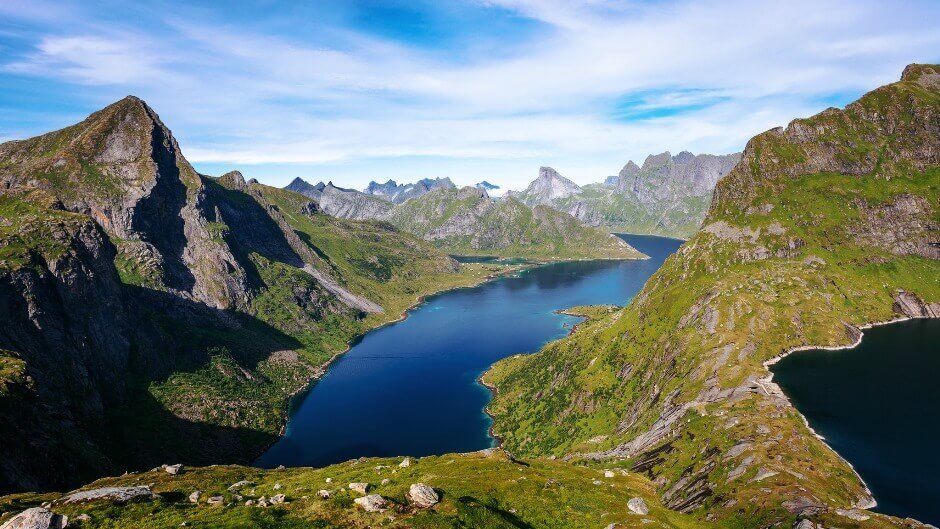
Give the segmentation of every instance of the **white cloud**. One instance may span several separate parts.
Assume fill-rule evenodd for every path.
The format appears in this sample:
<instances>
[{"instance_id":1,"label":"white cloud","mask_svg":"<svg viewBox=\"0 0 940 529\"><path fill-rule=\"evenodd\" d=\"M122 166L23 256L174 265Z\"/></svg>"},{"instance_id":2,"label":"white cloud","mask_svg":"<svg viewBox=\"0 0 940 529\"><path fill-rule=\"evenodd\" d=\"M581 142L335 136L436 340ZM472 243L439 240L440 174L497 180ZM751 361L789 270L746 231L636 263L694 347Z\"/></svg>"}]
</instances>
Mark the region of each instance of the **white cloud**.
<instances>
[{"instance_id":1,"label":"white cloud","mask_svg":"<svg viewBox=\"0 0 940 529\"><path fill-rule=\"evenodd\" d=\"M96 104L132 92L148 100L180 137L186 155L195 162L254 164L263 172L274 163L329 167L337 176L367 157L411 164L414 157L441 158L436 175L460 173L472 180L472 167L501 172L502 183L522 187L540 163L556 164L582 184L612 173L630 157L639 162L647 153L664 151L727 152L740 149L750 136L827 106L820 102L838 94L858 93L897 78L906 62L938 60L940 9L929 3L766 1L624 3L608 1L479 0L481 5L508 9L547 27L522 43L507 39L505 54L454 59L446 52L411 47L346 28L332 28L333 43L311 42L256 30L264 25L219 24L184 13L154 14L160 20L145 27L85 22L80 29L52 26L37 39L33 51L2 66L6 72L101 87ZM630 106L618 117L617 100ZM533 171L518 172L521 164L533 164Z\"/></svg>"}]
</instances>

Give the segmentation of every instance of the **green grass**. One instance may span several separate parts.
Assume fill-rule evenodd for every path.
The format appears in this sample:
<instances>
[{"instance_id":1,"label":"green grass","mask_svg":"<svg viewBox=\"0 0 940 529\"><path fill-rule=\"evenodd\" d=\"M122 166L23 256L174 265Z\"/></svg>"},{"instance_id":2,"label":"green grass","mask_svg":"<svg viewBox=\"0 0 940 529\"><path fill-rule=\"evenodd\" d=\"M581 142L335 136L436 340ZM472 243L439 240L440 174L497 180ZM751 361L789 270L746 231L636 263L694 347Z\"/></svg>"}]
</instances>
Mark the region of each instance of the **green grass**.
<instances>
[{"instance_id":1,"label":"green grass","mask_svg":"<svg viewBox=\"0 0 940 529\"><path fill-rule=\"evenodd\" d=\"M517 464L498 451L492 454L450 455L417 459L409 468L398 468L399 459L365 459L317 469L264 470L233 466L190 470L174 478L161 471L101 480L88 487L152 484L163 500L116 506L104 501L86 505L54 506L54 510L73 517L86 512L92 520L81 527L112 528L145 525L153 529L177 527L185 520L189 527L239 528L244 527L330 527L488 528L525 528L592 529L619 522L624 527L644 527L649 523L672 529L710 527L685 515L661 508L650 481L635 473L606 478L601 468L538 460ZM392 501L395 506L385 513L367 514L352 505L354 496L345 485L357 481L372 483L372 491ZM405 494L411 483L423 482L438 490L442 501L431 510L410 509ZM53 497L48 495L0 498L0 510L19 509ZM284 493L289 503L264 509L244 506L244 501L278 493ZM203 501L212 494L225 496L226 506L192 505L186 498L195 490L203 491ZM629 513L625 504L632 497L643 497L651 508L648 517ZM237 502L228 487L241 479L255 482L241 490L242 499ZM319 489L333 490L334 496L326 501L316 496Z\"/></svg>"},{"instance_id":2,"label":"green grass","mask_svg":"<svg viewBox=\"0 0 940 529\"><path fill-rule=\"evenodd\" d=\"M901 159L874 165L870 174L792 173L804 160L802 147L780 143L782 137L769 132L751 141L752 165L742 164L719 184L721 200L715 204L703 230L691 238L648 282L628 308L590 321L567 339L549 344L538 354L512 357L496 364L484 377L498 392L489 409L495 416L494 429L511 452L522 457L551 456L601 457L651 429L672 406L686 405L685 411L656 444L671 447L652 468L664 493L683 476L700 475L711 491L699 512L743 527L766 526L772 521L793 522L780 503L807 491L834 508L848 508L864 495L862 485L845 462L809 433L798 414L783 401L746 388L768 372L762 363L797 345L844 346L853 339L846 326L892 319L894 296L902 289L928 302L940 302L940 269L936 260L916 253L936 239L940 212L940 169L933 165L916 171ZM871 97L890 101L899 122L925 105L939 106L935 97L913 102L905 98L910 88L902 82L902 95L875 93L850 106L845 116L824 116L832 126L824 133L844 144L851 158L867 142L886 154L901 148L904 139L893 134L866 136L870 128L855 114L858 105L869 105ZM742 458L721 458L736 441L751 439L752 466L738 480L727 477ZM765 481L749 483L761 466L779 473ZM737 399L708 397L735 388L743 388ZM915 131L903 145L921 141ZM617 451L629 460L635 453Z\"/></svg>"}]
</instances>

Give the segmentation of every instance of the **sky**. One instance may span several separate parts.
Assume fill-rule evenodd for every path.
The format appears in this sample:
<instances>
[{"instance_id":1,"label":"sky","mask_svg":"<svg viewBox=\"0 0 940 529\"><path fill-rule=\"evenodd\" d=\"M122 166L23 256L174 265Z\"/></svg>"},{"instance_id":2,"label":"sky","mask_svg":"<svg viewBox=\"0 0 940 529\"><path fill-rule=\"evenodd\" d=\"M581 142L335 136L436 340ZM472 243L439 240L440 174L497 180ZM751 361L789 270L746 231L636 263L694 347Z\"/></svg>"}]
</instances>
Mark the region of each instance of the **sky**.
<instances>
[{"instance_id":1,"label":"sky","mask_svg":"<svg viewBox=\"0 0 940 529\"><path fill-rule=\"evenodd\" d=\"M940 62L940 1L615 1L611 0L321 1L298 2L246 1L223 6L209 1L163 2L0 0L0 141L25 138L75 123L94 111L131 93L145 100L172 130L188 160L201 172L218 175L234 168L267 184L283 186L295 177L363 189L370 180L408 182L427 177L449 177L462 186L486 180L506 188L521 189L547 164L580 184L601 181L631 160L641 163L647 155L664 151L723 154L740 151L752 135L833 106L843 106L872 88L895 81L908 62Z\"/></svg>"}]
</instances>

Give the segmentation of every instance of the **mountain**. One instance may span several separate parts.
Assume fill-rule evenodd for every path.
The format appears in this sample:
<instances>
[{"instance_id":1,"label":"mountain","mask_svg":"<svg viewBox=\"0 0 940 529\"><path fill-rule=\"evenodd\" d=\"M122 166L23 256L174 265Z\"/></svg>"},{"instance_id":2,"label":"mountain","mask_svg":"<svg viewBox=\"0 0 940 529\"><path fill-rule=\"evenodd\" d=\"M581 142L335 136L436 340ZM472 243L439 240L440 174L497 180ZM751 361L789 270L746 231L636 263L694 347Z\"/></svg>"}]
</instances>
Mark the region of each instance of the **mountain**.
<instances>
[{"instance_id":1,"label":"mountain","mask_svg":"<svg viewBox=\"0 0 940 529\"><path fill-rule=\"evenodd\" d=\"M620 239L601 230L586 226L573 217L544 206L529 207L512 198L492 200L483 189L467 187L460 189L441 188L397 206L384 218L402 230L417 235L452 253L472 255L493 255L550 259L604 257L637 258L643 256Z\"/></svg>"},{"instance_id":2,"label":"mountain","mask_svg":"<svg viewBox=\"0 0 940 529\"><path fill-rule=\"evenodd\" d=\"M428 178L420 180L413 184L398 184L393 180L389 180L383 184L372 181L365 190L365 194L376 195L388 201L399 204L416 197L421 196L432 190L439 188L448 188L452 189L456 187L450 179L445 177L432 179Z\"/></svg>"},{"instance_id":3,"label":"mountain","mask_svg":"<svg viewBox=\"0 0 940 529\"><path fill-rule=\"evenodd\" d=\"M474 187L488 191L500 189L500 186L492 184L484 180L474 185Z\"/></svg>"},{"instance_id":4,"label":"mountain","mask_svg":"<svg viewBox=\"0 0 940 529\"><path fill-rule=\"evenodd\" d=\"M608 177L603 184L591 184L580 187L547 167L542 169L538 178L524 191L515 195L528 204L543 204L568 213L591 225L604 227L614 232L647 233L684 238L695 232L704 218L716 182L731 170L740 158L740 154L718 156L706 154L695 155L685 151L673 156L668 152L648 156L641 167L630 160L617 175Z\"/></svg>"},{"instance_id":5,"label":"mountain","mask_svg":"<svg viewBox=\"0 0 940 529\"><path fill-rule=\"evenodd\" d=\"M551 167L541 167L537 178L522 192L513 192L512 195L524 203L531 206L540 205L551 205L559 201L581 193L581 189L577 184L561 175Z\"/></svg>"},{"instance_id":6,"label":"mountain","mask_svg":"<svg viewBox=\"0 0 940 529\"><path fill-rule=\"evenodd\" d=\"M0 421L5 435L0 447L0 491L69 487L110 472L151 467L169 458L196 463L247 462L276 438L282 426L288 397L301 389L357 334L398 317L420 295L474 280L434 246L384 225L337 219L319 212L316 203L299 194L248 182L236 170L217 178L197 174L183 155L171 132L145 102L131 96L94 113L78 124L34 138L0 144L0 364Z\"/></svg>"},{"instance_id":7,"label":"mountain","mask_svg":"<svg viewBox=\"0 0 940 529\"><path fill-rule=\"evenodd\" d=\"M548 345L538 354L506 358L483 377L495 389L493 429L507 449L519 458L555 457L578 461L629 461L633 470L648 475L665 507L737 527L767 527L776 525L823 526L894 527L917 524L859 510L871 505L870 493L851 467L816 436L770 377L765 363L797 348L849 346L860 337L862 325L905 317L937 317L940 313L940 247L940 78L939 65L910 65L899 82L876 89L842 109L830 109L750 139L739 163L718 184L703 226L661 268L627 307L612 313L599 310L570 337ZM664 156L654 166L670 164Z\"/></svg>"},{"instance_id":8,"label":"mountain","mask_svg":"<svg viewBox=\"0 0 940 529\"><path fill-rule=\"evenodd\" d=\"M299 177L295 177L284 189L301 194L315 200L319 200L326 185L322 181L317 183L316 185L311 184Z\"/></svg>"},{"instance_id":9,"label":"mountain","mask_svg":"<svg viewBox=\"0 0 940 529\"><path fill-rule=\"evenodd\" d=\"M336 187L332 182L325 184L321 182L313 185L300 178L296 178L283 189L296 192L313 199L318 210L328 215L338 218L356 220L370 220L380 218L386 214L391 208L392 204L380 198L354 190Z\"/></svg>"},{"instance_id":10,"label":"mountain","mask_svg":"<svg viewBox=\"0 0 940 529\"><path fill-rule=\"evenodd\" d=\"M438 180L433 190L414 196L396 205L381 198L379 194L371 194L335 187L331 184L313 186L297 180L291 184L297 189L320 189L311 196L318 211L340 218L386 221L403 231L416 235L451 253L461 254L498 254L502 256L548 259L625 257L634 258L642 255L618 238L583 224L568 216L544 207L531 208L515 200L504 203L489 198L485 189L466 187L459 190Z\"/></svg>"},{"instance_id":11,"label":"mountain","mask_svg":"<svg viewBox=\"0 0 940 529\"><path fill-rule=\"evenodd\" d=\"M760 528L781 527L923 528L927 525L867 510L871 495L850 466L816 437L771 379L765 363L797 347L849 345L860 337L862 323L940 315L940 257L936 243L940 230L940 65L910 65L899 82L876 89L841 110L831 109L752 138L735 168L720 181L703 227L674 254L625 308L581 307L576 311L587 319L566 338L547 344L538 354L509 356L484 375L483 381L497 390L490 409L502 448L405 460L398 458L359 459L321 469L300 468L268 470L234 465L182 470L176 475L162 469L100 480L78 494L19 494L0 498L0 513L27 511L28 515L88 514L92 526L172 528L195 523L220 527L366 527L390 523L404 527L568 527L579 529L602 527ZM56 198L46 195L5 198L3 228L27 235L17 245L31 244L33 253L66 260L78 254L68 240L94 247L100 227L86 216L57 209ZM1 352L0 405L14 392L30 390L18 352ZM364 501L344 484L366 482L375 502L387 502L385 512L365 512ZM130 504L106 498L82 504L81 497L133 492L140 497ZM300 195L267 188L270 193L302 203ZM37 211L44 207L44 223L32 224Z\"/></svg>"}]
</instances>

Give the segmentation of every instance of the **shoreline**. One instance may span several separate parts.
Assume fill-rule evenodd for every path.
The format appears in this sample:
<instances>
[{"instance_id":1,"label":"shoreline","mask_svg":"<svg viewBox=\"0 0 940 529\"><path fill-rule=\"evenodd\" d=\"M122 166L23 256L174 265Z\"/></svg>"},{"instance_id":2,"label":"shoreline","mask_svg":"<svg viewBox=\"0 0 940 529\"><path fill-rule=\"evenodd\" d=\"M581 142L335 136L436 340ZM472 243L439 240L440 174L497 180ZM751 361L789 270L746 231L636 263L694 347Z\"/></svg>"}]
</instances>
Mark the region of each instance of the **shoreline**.
<instances>
[{"instance_id":1,"label":"shoreline","mask_svg":"<svg viewBox=\"0 0 940 529\"><path fill-rule=\"evenodd\" d=\"M496 441L495 446L490 448L499 448L503 450L512 457L511 453L505 449L503 439L495 432L494 427L496 417L489 411L489 406L498 394L498 388L494 385L489 383L485 380L485 376L492 368L495 362L482 372L476 379L477 383L488 390L491 394L490 401L482 410L484 414L490 418L491 424L488 429L488 435ZM556 341L569 337L575 333L578 327L590 321L590 317L583 314L572 312L571 309L558 309L551 312L556 314L582 318L582 320L571 327L565 336L551 341ZM497 361L497 362L512 358L534 354L538 353L541 349L530 353L517 353L503 358ZM609 307L617 309L615 305L606 305ZM547 342L542 347L547 344L552 342Z\"/></svg>"},{"instance_id":2,"label":"shoreline","mask_svg":"<svg viewBox=\"0 0 940 529\"><path fill-rule=\"evenodd\" d=\"M862 485L870 501L864 502L858 502L851 507L867 510L875 508L878 504L868 484L851 462L831 446L824 437L813 428L806 417L794 404L778 384L773 381L774 374L769 368L793 353L808 351L833 351L854 349L860 345L864 338L864 331L871 328L889 325L915 319L908 316L900 316L892 319L866 323L855 327L860 332L852 344L832 346L816 346L808 345L792 347L762 363L768 374L758 380L766 393L776 395L783 398L787 403L800 417L806 427L812 435L823 443L826 447L849 467Z\"/></svg>"},{"instance_id":3,"label":"shoreline","mask_svg":"<svg viewBox=\"0 0 940 529\"><path fill-rule=\"evenodd\" d=\"M275 439L261 448L256 456L251 458L247 466L252 466L272 447L284 437L290 417L290 411L293 407L295 399L313 389L318 381L325 375L334 362L351 350L354 345L366 335L383 328L406 320L410 312L425 304L429 298L458 290L477 287L492 280L507 276L511 274L548 263L528 263L517 265L501 265L506 269L490 273L469 284L455 286L424 294L415 298L415 302L405 308L397 318L373 326L362 332L355 335L348 340L344 349L335 353L328 359L315 367L310 377L304 385L286 396L287 404L283 410L281 427Z\"/></svg>"}]
</instances>

